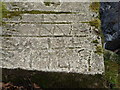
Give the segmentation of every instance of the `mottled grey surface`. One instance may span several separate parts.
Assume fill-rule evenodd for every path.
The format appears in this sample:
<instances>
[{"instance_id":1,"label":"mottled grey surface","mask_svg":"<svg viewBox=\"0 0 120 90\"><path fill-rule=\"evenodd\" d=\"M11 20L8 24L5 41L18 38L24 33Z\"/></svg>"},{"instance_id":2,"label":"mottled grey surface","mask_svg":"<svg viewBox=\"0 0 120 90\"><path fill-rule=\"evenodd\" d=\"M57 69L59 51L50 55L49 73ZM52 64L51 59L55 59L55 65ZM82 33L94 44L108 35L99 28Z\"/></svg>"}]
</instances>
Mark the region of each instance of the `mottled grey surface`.
<instances>
[{"instance_id":1,"label":"mottled grey surface","mask_svg":"<svg viewBox=\"0 0 120 90\"><path fill-rule=\"evenodd\" d=\"M105 38L105 42L110 41L114 41L116 39L120 39L120 2L106 2L108 3L104 2L101 2L101 8L100 12L101 14L102 28Z\"/></svg>"},{"instance_id":2,"label":"mottled grey surface","mask_svg":"<svg viewBox=\"0 0 120 90\"><path fill-rule=\"evenodd\" d=\"M89 6L90 4L89 2L85 3L76 2L72 3L68 2L67 3L53 4L51 6L47 6L46 7L44 3L21 3L23 2L19 3L12 2L14 3L5 3L7 4L7 8L11 11L22 11L20 10L27 11L37 10L42 11L50 11L61 12L59 14L47 13L32 14L30 13L23 13L18 16L15 16L9 19L10 18L3 18L6 23L3 27L2 32L2 47L1 45L2 51L2 55L0 67L13 69L14 68L20 68L30 70L48 71L53 72L51 71L60 72L71 72L87 74L95 74L97 73L102 74L104 71L104 66L103 55L99 55L95 53L96 49L96 44L92 43L90 43L98 37L99 44L97 45L101 45L101 38L97 35L95 33L93 29L95 29L96 28L92 27L87 23L80 23L83 22L94 20L93 14L95 16L99 15L89 10ZM62 12L78 12L76 13L62 13Z\"/></svg>"}]
</instances>

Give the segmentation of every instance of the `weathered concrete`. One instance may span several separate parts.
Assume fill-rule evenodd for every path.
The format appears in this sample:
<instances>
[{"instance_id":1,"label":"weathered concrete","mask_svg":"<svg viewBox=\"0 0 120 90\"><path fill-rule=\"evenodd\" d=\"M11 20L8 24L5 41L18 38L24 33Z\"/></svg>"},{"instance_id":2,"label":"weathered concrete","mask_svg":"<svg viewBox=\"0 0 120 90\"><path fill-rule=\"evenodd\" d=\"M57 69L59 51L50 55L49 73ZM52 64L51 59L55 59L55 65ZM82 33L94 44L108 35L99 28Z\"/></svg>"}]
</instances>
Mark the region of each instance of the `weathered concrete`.
<instances>
[{"instance_id":1,"label":"weathered concrete","mask_svg":"<svg viewBox=\"0 0 120 90\"><path fill-rule=\"evenodd\" d=\"M3 25L2 34L2 38L1 36L2 42L2 57L1 62L2 60L2 66L0 63L0 67L13 69L14 68L20 68L30 70L50 71L61 72L71 72L87 74L94 74L98 73L100 74L104 72L104 68L103 55L99 55L98 53L95 53L96 49L96 45L102 46L101 45L101 39L94 31L95 28L91 26L87 23L80 23L90 21L94 19L93 15L97 17L98 13L97 14L93 12L89 9L90 2L81 3L79 2L75 2L69 3L71 2L65 2L58 4L53 4L49 6L45 6L45 4L43 3L27 3L29 2L23 3L21 2L17 3L11 2L13 3L6 3L8 8L11 12L16 12L19 14L14 13L11 17L12 18L4 18L5 25ZM98 39L99 45L91 42L97 39ZM51 11L47 13L46 12L46 11ZM22 12L18 12L21 11L22 9Z\"/></svg>"}]
</instances>

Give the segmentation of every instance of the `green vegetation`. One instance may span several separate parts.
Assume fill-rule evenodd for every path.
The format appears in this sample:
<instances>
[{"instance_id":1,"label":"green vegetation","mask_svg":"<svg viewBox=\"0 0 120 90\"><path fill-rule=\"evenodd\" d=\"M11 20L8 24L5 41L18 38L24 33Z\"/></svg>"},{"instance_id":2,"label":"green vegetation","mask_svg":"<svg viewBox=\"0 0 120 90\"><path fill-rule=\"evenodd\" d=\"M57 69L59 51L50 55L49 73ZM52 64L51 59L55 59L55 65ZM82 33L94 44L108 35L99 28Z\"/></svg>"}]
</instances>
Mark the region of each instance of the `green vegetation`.
<instances>
[{"instance_id":1,"label":"green vegetation","mask_svg":"<svg viewBox=\"0 0 120 90\"><path fill-rule=\"evenodd\" d=\"M76 12L63 12L49 11L42 11L36 10L32 10L30 11L11 11L7 12L7 14L6 18L11 18L15 16L21 16L21 14L72 14Z\"/></svg>"},{"instance_id":2,"label":"green vegetation","mask_svg":"<svg viewBox=\"0 0 120 90\"><path fill-rule=\"evenodd\" d=\"M8 11L5 4L2 2L0 2L0 27L2 24L2 18L6 17L8 12Z\"/></svg>"},{"instance_id":3,"label":"green vegetation","mask_svg":"<svg viewBox=\"0 0 120 90\"><path fill-rule=\"evenodd\" d=\"M91 26L95 26L94 27L99 29L101 25L101 21L98 19L96 19L92 21L89 21L89 23Z\"/></svg>"},{"instance_id":4,"label":"green vegetation","mask_svg":"<svg viewBox=\"0 0 120 90\"><path fill-rule=\"evenodd\" d=\"M99 44L98 40L96 39L97 40L93 40L92 43Z\"/></svg>"},{"instance_id":5,"label":"green vegetation","mask_svg":"<svg viewBox=\"0 0 120 90\"><path fill-rule=\"evenodd\" d=\"M118 88L119 81L118 78L118 71L119 65L114 61L105 60L105 68L106 72L105 73L105 77L110 83L114 85L114 88Z\"/></svg>"},{"instance_id":6,"label":"green vegetation","mask_svg":"<svg viewBox=\"0 0 120 90\"><path fill-rule=\"evenodd\" d=\"M89 5L90 10L92 10L94 12L99 12L100 7L100 3L98 2L92 2L90 6Z\"/></svg>"},{"instance_id":7,"label":"green vegetation","mask_svg":"<svg viewBox=\"0 0 120 90\"><path fill-rule=\"evenodd\" d=\"M0 19L2 23L6 23L4 22L2 22L2 18L12 18L16 16L20 16L18 17L22 18L21 15L22 14L74 14L77 12L63 12L49 11L41 11L37 10L25 11L8 11L6 8L5 4L1 2L0 5L1 5L0 10L1 14L0 12ZM64 22L60 22L63 24L64 24ZM69 24L72 22L68 22Z\"/></svg>"},{"instance_id":8,"label":"green vegetation","mask_svg":"<svg viewBox=\"0 0 120 90\"><path fill-rule=\"evenodd\" d=\"M51 2L44 2L44 3L46 6L50 6L51 4Z\"/></svg>"},{"instance_id":9,"label":"green vegetation","mask_svg":"<svg viewBox=\"0 0 120 90\"><path fill-rule=\"evenodd\" d=\"M55 6L60 5L60 4L59 0L58 2L54 2L50 0L45 0L44 3L46 6L51 6L51 4Z\"/></svg>"},{"instance_id":10,"label":"green vegetation","mask_svg":"<svg viewBox=\"0 0 120 90\"><path fill-rule=\"evenodd\" d=\"M98 18L94 20L89 22L90 25L95 27L95 28L99 29L98 33L99 31L99 36L103 39L101 40L103 45L104 41L104 36L102 32L101 26L100 13L99 15L100 9L100 4L99 0L96 1L98 2L92 2L89 7L91 11L98 13L98 16L95 18Z\"/></svg>"},{"instance_id":11,"label":"green vegetation","mask_svg":"<svg viewBox=\"0 0 120 90\"><path fill-rule=\"evenodd\" d=\"M80 22L83 23L87 23L91 25L91 26L95 26L94 27L99 29L101 25L101 23L100 19L97 18L97 19L91 21L85 22Z\"/></svg>"},{"instance_id":12,"label":"green vegetation","mask_svg":"<svg viewBox=\"0 0 120 90\"><path fill-rule=\"evenodd\" d=\"M50 6L52 3L52 1L50 0L44 0L44 4L47 6Z\"/></svg>"},{"instance_id":13,"label":"green vegetation","mask_svg":"<svg viewBox=\"0 0 120 90\"><path fill-rule=\"evenodd\" d=\"M101 45L97 45L96 48L95 54L96 53L100 55L103 54L103 49Z\"/></svg>"},{"instance_id":14,"label":"green vegetation","mask_svg":"<svg viewBox=\"0 0 120 90\"><path fill-rule=\"evenodd\" d=\"M21 15L22 14L76 14L76 12L63 12L49 11L41 11L37 10L25 11L8 11L5 4L6 3L0 2L0 25L5 23L7 22L2 22L2 18L12 18L16 16L20 16L18 17L22 18ZM53 4L53 2L46 2L47 5L51 4L49 3ZM62 22L61 21L61 23L62 23ZM63 24L64 24L64 23L63 22Z\"/></svg>"},{"instance_id":15,"label":"green vegetation","mask_svg":"<svg viewBox=\"0 0 120 90\"><path fill-rule=\"evenodd\" d=\"M114 61L119 64L120 64L120 56L116 54L113 52L106 50L104 50L104 58L105 60Z\"/></svg>"},{"instance_id":16,"label":"green vegetation","mask_svg":"<svg viewBox=\"0 0 120 90\"><path fill-rule=\"evenodd\" d=\"M95 87L101 88L105 88L106 85L103 85L106 83L105 80L109 81L107 82L114 85L114 88L120 88L120 84L118 79L119 77L119 72L118 70L120 66L120 56L117 55L108 51L103 51L103 50L102 46L97 45L96 47L96 51L95 52L99 54L104 54L105 66L105 75L94 75L96 76L88 75L83 75L72 73L59 73L37 72L35 71L33 72L21 70L10 70L10 72L6 71L3 70L3 81L8 82L12 82L16 84L32 82L34 82L41 86L42 88L63 87L72 87L89 88L93 88L91 87L97 88ZM15 11L9 12L6 7L4 3L0 2L0 22L2 22L2 17L9 18L11 18L15 16L21 16L21 14L29 13L30 14L64 14L62 13L68 14L72 14L72 12L63 12L45 11ZM100 28L101 26L101 22L98 17L97 19L93 20L94 21L82 22L83 23L88 23L96 28ZM93 2L90 6L90 10L92 10L94 12L99 12L99 8L100 6L99 2ZM104 44L104 38L102 32L100 31L101 33L102 41ZM96 43L97 44L99 43L97 39L95 40L93 40L92 43ZM45 5L48 6L50 5L50 2L46 2ZM22 72L23 74L20 73Z\"/></svg>"},{"instance_id":17,"label":"green vegetation","mask_svg":"<svg viewBox=\"0 0 120 90\"><path fill-rule=\"evenodd\" d=\"M114 85L114 88L120 88L120 82L119 75L120 61L120 56L110 51L106 50L104 50L104 54L105 66L105 79L109 81L108 82Z\"/></svg>"},{"instance_id":18,"label":"green vegetation","mask_svg":"<svg viewBox=\"0 0 120 90\"><path fill-rule=\"evenodd\" d=\"M8 11L5 4L2 2L0 2L0 17L5 17Z\"/></svg>"},{"instance_id":19,"label":"green vegetation","mask_svg":"<svg viewBox=\"0 0 120 90\"><path fill-rule=\"evenodd\" d=\"M100 2L92 2L89 7L91 11L98 13L98 18L97 16L94 20L87 22L82 22L84 23L88 23L92 26L98 29L98 30L97 32L94 28L94 30L97 34L98 35L102 38L102 42L102 44L104 40L103 39L104 39L103 34L101 28L101 23L99 11L100 9ZM97 44L95 53L100 54L98 55L103 54L103 47L99 45L98 46ZM99 43L97 39L95 40L93 40L92 43L100 44Z\"/></svg>"}]
</instances>

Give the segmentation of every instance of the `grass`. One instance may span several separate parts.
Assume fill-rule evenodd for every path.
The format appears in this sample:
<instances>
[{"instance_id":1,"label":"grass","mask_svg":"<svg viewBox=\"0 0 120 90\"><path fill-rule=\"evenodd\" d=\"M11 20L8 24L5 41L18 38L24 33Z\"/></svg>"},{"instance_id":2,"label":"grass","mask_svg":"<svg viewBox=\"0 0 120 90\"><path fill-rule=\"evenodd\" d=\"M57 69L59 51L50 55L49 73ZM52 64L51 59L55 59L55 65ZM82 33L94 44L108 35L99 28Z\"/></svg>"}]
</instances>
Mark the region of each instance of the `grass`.
<instances>
[{"instance_id":1,"label":"grass","mask_svg":"<svg viewBox=\"0 0 120 90\"><path fill-rule=\"evenodd\" d=\"M107 79L109 83L113 85L114 88L120 88L119 84L120 82L118 79L118 70L120 66L117 62L109 60L105 60L105 75L106 81Z\"/></svg>"},{"instance_id":2,"label":"grass","mask_svg":"<svg viewBox=\"0 0 120 90\"><path fill-rule=\"evenodd\" d=\"M120 61L120 56L116 54L113 52L106 50L105 49L103 53L104 53L105 70L105 74L104 78L111 84L113 85L113 88L120 88L120 81L119 77L120 75L119 75Z\"/></svg>"},{"instance_id":3,"label":"grass","mask_svg":"<svg viewBox=\"0 0 120 90\"><path fill-rule=\"evenodd\" d=\"M106 71L105 76L106 74L106 79L107 79L112 83L117 85L118 83L118 64L116 62L112 61L105 61L105 66L106 64L105 68L106 66Z\"/></svg>"}]
</instances>

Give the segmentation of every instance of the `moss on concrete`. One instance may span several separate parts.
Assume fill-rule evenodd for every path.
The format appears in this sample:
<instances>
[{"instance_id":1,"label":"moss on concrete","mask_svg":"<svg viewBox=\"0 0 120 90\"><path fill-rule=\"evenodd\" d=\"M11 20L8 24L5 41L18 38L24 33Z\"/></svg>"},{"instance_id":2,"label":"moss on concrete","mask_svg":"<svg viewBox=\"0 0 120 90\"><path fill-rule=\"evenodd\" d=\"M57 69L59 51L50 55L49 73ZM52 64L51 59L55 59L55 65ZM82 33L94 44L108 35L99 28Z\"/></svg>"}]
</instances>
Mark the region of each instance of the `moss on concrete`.
<instances>
[{"instance_id":1,"label":"moss on concrete","mask_svg":"<svg viewBox=\"0 0 120 90\"><path fill-rule=\"evenodd\" d=\"M99 42L96 38L96 40L93 40L92 43L99 44Z\"/></svg>"},{"instance_id":2,"label":"moss on concrete","mask_svg":"<svg viewBox=\"0 0 120 90\"><path fill-rule=\"evenodd\" d=\"M44 3L46 6L50 6L51 2L44 2Z\"/></svg>"},{"instance_id":3,"label":"moss on concrete","mask_svg":"<svg viewBox=\"0 0 120 90\"><path fill-rule=\"evenodd\" d=\"M86 87L90 88L91 87L96 87L100 88L104 86L103 85L102 83L104 82L103 78L101 81L102 76L96 75L95 76L85 75L87 76L78 74L56 73L38 72L39 73L35 72L29 73L29 74L23 73L24 71L24 70L21 71L21 70L18 72L10 70L10 71L3 72L3 80L7 82L10 81L16 84L18 83L18 84L22 83L26 83L30 81L29 78L30 78L32 82L36 82L38 84L42 87L44 88L51 87L82 87L82 88ZM111 53L104 52L105 64L105 69L106 67L105 73L105 77L110 83L115 84L115 87L119 88L118 83L118 73L119 73L118 69L120 65L114 60L120 61L120 58L114 54L113 57ZM20 16L20 15L25 13L36 14L46 13L47 14L54 13L59 14L63 12L50 12L28 11L29 12L23 11L19 11L11 12L7 11L5 4L4 4L0 2L0 6L3 8L0 7L0 11L0 16L11 18L15 16ZM101 23L99 19L87 22L82 22L84 23L88 23L92 26L98 28L102 25L99 23ZM98 12L100 4L95 2L90 5L90 9L95 12ZM103 50L101 46L97 46L96 49L96 53L103 53ZM99 43L96 40L92 42L95 43ZM102 35L101 33L102 41L104 41ZM21 73L22 71L22 73L26 75L23 75ZM49 5L49 3L46 4ZM96 85L97 82L97 87ZM2 19L1 17L0 19ZM89 82L86 82L87 81Z\"/></svg>"},{"instance_id":4,"label":"moss on concrete","mask_svg":"<svg viewBox=\"0 0 120 90\"><path fill-rule=\"evenodd\" d=\"M77 12L63 12L49 11L42 11L36 10L32 10L30 11L7 11L5 16L4 14L4 18L12 18L16 16L20 16L21 18L21 14L75 14Z\"/></svg>"},{"instance_id":5,"label":"moss on concrete","mask_svg":"<svg viewBox=\"0 0 120 90\"><path fill-rule=\"evenodd\" d=\"M21 14L76 14L76 12L64 12L50 11L42 11L38 10L24 11L11 11L7 10L7 8L5 4L6 3L0 2L0 22L2 22L2 18L12 18L16 16L20 16L18 17L22 18ZM48 5L54 2L45 2L46 5ZM3 23L5 23L4 21Z\"/></svg>"},{"instance_id":6,"label":"moss on concrete","mask_svg":"<svg viewBox=\"0 0 120 90\"><path fill-rule=\"evenodd\" d=\"M4 17L8 11L5 4L6 3L0 2L0 10L1 14L0 12L0 17Z\"/></svg>"},{"instance_id":7,"label":"moss on concrete","mask_svg":"<svg viewBox=\"0 0 120 90\"><path fill-rule=\"evenodd\" d=\"M94 27L99 29L101 25L101 21L98 19L96 19L92 21L89 21L89 23L91 26L95 26Z\"/></svg>"},{"instance_id":8,"label":"moss on concrete","mask_svg":"<svg viewBox=\"0 0 120 90\"><path fill-rule=\"evenodd\" d=\"M101 45L97 45L96 48L95 54L96 53L100 55L103 54L103 49Z\"/></svg>"},{"instance_id":9,"label":"moss on concrete","mask_svg":"<svg viewBox=\"0 0 120 90\"><path fill-rule=\"evenodd\" d=\"M91 21L83 22L80 23L86 23L91 24L89 25L96 27L94 28L100 29L101 25L101 20L97 18Z\"/></svg>"},{"instance_id":10,"label":"moss on concrete","mask_svg":"<svg viewBox=\"0 0 120 90\"><path fill-rule=\"evenodd\" d=\"M92 2L89 7L91 11L92 10L94 12L99 12L100 7L100 3L98 2Z\"/></svg>"},{"instance_id":11,"label":"moss on concrete","mask_svg":"<svg viewBox=\"0 0 120 90\"><path fill-rule=\"evenodd\" d=\"M2 18L6 17L8 12L8 11L5 4L2 2L0 2L0 27L2 24Z\"/></svg>"}]
</instances>

